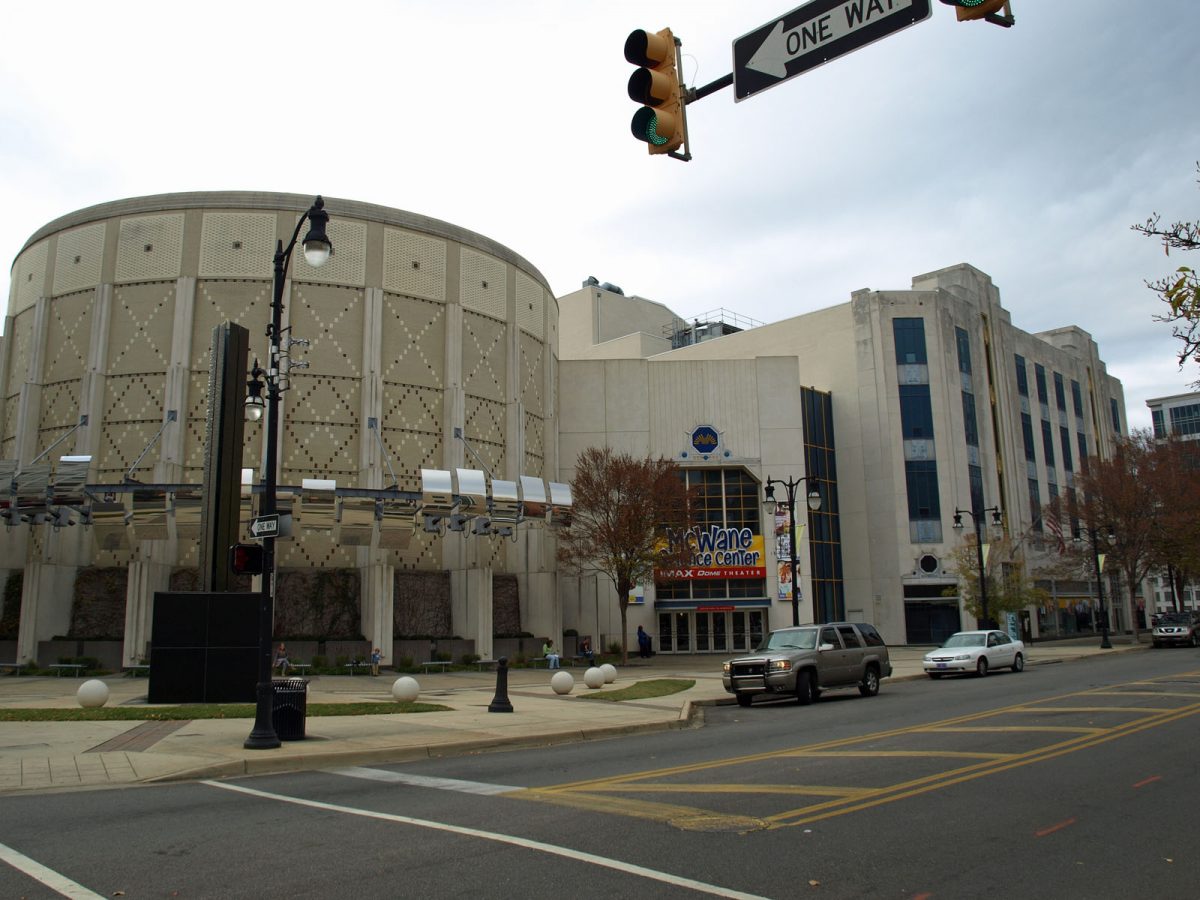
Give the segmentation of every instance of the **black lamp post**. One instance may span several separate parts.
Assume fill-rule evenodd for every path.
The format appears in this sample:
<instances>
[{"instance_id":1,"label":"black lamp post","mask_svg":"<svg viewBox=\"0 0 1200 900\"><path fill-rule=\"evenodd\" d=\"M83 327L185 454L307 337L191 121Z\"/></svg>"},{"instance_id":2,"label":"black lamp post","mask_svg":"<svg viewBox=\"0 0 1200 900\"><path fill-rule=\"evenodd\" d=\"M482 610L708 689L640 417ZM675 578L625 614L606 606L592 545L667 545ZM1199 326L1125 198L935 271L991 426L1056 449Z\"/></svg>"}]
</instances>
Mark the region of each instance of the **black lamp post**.
<instances>
[{"instance_id":1,"label":"black lamp post","mask_svg":"<svg viewBox=\"0 0 1200 900\"><path fill-rule=\"evenodd\" d=\"M1098 534L1095 528L1089 527L1088 532L1092 553L1098 593L1098 611L1101 628L1101 649L1111 649L1108 612L1105 605L1105 601L1098 541ZM1073 537L1075 544L1083 543L1078 528ZM1115 539L1109 528L1108 538L1110 542Z\"/></svg>"},{"instance_id":2,"label":"black lamp post","mask_svg":"<svg viewBox=\"0 0 1200 900\"><path fill-rule=\"evenodd\" d=\"M311 228L302 243L306 261L312 266L321 266L333 255L333 247L324 230L329 218L319 195L311 207L301 216L287 246L278 240L274 258L274 277L271 321L267 330L270 346L270 359L265 373L255 363L245 405L247 419L256 420L263 415L262 375L266 376L267 395L265 409L267 424L266 444L259 518L277 515L278 448L280 421L279 400L287 386L287 370L290 366L289 351L292 339L284 346L282 322L284 288L288 266L301 228L307 219ZM244 743L245 749L272 749L281 746L272 721L272 631L275 588L275 534L263 536L263 587L260 601L258 681L256 691L256 717L252 731Z\"/></svg>"},{"instance_id":3,"label":"black lamp post","mask_svg":"<svg viewBox=\"0 0 1200 900\"><path fill-rule=\"evenodd\" d=\"M768 516L773 518L777 502L783 502L789 514L789 547L791 574L791 590L792 622L793 626L799 626L798 597L797 593L798 573L796 550L796 533L795 512L796 490L805 482L811 480L816 481L815 476L804 476L798 479L789 479L785 481L768 478L765 484L765 498L764 503ZM807 495L807 502L810 509L816 511L820 509L822 501L820 493L814 486ZM784 486L787 496L787 501L776 501L774 494L775 485ZM814 592L813 603L813 619L815 623L820 621L817 599Z\"/></svg>"},{"instance_id":4,"label":"black lamp post","mask_svg":"<svg viewBox=\"0 0 1200 900\"><path fill-rule=\"evenodd\" d=\"M992 524L998 526L1002 524L1001 513L998 507L989 507L981 510L977 513L971 510L955 509L953 527L958 530L963 529L962 515L970 515L973 521L976 538L977 554L980 582L980 588L981 626L985 629L993 627L988 611L987 582L983 549L983 516L987 513L992 513Z\"/></svg>"}]
</instances>

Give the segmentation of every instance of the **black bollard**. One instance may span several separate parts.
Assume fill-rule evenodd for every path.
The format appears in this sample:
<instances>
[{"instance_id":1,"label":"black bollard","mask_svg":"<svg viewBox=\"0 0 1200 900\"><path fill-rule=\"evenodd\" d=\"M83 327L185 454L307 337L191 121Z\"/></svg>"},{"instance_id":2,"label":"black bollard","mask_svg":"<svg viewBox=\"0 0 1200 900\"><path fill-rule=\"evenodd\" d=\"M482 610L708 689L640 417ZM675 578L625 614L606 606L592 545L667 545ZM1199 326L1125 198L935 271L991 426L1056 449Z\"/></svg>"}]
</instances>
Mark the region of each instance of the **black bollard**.
<instances>
[{"instance_id":1,"label":"black bollard","mask_svg":"<svg viewBox=\"0 0 1200 900\"><path fill-rule=\"evenodd\" d=\"M494 698L488 707L488 712L505 712L510 713L514 711L507 694L508 664L507 657L501 657L498 661L497 669L496 690Z\"/></svg>"}]
</instances>

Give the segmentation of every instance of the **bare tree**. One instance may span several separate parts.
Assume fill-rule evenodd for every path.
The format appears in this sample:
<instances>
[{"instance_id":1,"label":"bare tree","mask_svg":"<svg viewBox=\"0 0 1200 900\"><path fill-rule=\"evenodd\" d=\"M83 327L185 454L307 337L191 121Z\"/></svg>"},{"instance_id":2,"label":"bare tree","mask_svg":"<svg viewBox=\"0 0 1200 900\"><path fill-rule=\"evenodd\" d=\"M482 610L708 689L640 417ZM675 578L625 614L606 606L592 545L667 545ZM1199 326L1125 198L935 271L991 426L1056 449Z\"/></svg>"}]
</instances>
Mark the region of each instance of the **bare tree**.
<instances>
[{"instance_id":1,"label":"bare tree","mask_svg":"<svg viewBox=\"0 0 1200 900\"><path fill-rule=\"evenodd\" d=\"M1177 356L1181 370L1189 360L1200 364L1200 280L1195 269L1181 265L1170 275L1155 281L1148 281L1147 286L1159 295L1169 311L1153 318L1157 321L1172 323L1172 333L1183 345ZM1200 222L1177 221L1168 226L1161 226L1161 216L1155 212L1144 224L1131 226L1134 230L1161 242L1168 256L1172 249L1188 251L1200 248ZM1200 387L1200 379L1192 384ZM1200 172L1200 162L1196 168Z\"/></svg>"},{"instance_id":2,"label":"bare tree","mask_svg":"<svg viewBox=\"0 0 1200 900\"><path fill-rule=\"evenodd\" d=\"M570 523L559 533L558 557L565 570L578 573L588 571L606 575L615 586L620 612L623 660L628 661L627 612L630 592L638 583L652 579L655 569L684 565L689 554L687 546L671 546L667 530L685 527L687 516L687 492L677 466L668 459L637 458L605 448L589 448L579 456L572 485L573 508Z\"/></svg>"},{"instance_id":3,"label":"bare tree","mask_svg":"<svg viewBox=\"0 0 1200 900\"><path fill-rule=\"evenodd\" d=\"M1163 510L1154 486L1156 443L1146 431L1140 431L1118 441L1114 454L1110 459L1089 458L1087 469L1076 477L1076 485L1080 495L1076 502L1075 510L1082 526L1094 540L1096 551L1104 553L1122 572L1127 589L1127 611L1135 642L1138 638L1133 600L1138 595L1141 584L1155 564L1159 538L1163 525Z\"/></svg>"}]
</instances>

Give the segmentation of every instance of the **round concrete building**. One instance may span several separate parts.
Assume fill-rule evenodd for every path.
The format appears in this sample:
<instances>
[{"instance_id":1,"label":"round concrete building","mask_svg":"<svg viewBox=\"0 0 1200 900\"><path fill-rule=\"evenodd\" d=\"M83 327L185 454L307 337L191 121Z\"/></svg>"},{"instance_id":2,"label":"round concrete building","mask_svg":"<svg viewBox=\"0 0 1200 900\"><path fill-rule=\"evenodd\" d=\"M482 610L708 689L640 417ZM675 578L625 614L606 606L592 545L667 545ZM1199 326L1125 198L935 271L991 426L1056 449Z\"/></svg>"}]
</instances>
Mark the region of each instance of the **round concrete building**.
<instances>
[{"instance_id":1,"label":"round concrete building","mask_svg":"<svg viewBox=\"0 0 1200 900\"><path fill-rule=\"evenodd\" d=\"M250 330L250 356L267 360L274 252L312 202L310 196L241 192L154 195L103 204L66 215L35 232L15 260L0 355L0 464L15 485L0 546L0 574L7 578L0 641L3 657L53 662L56 656L95 655L109 666L134 663L146 653L154 591L195 587L199 560L187 488L159 497L113 493L120 516L55 515L72 475L62 456L82 458L87 485L200 485L204 469L213 329L229 320ZM488 238L437 220L372 204L326 198L334 257L319 269L293 254L284 295L284 325L293 339L303 339L282 405L279 485L324 478L342 488L421 490L421 469L476 468L498 479L555 478L555 391L558 306L545 278L526 259ZM362 644L381 647L386 661L404 654L400 638L463 638L444 650L493 655L492 635L561 633L553 552L543 530L520 529L511 537L409 530L402 537L338 534L326 519L302 516L290 539L277 543L276 636L313 641L293 654L355 655ZM47 463L51 466L45 514L14 515ZM265 428L247 422L242 465L261 467Z\"/></svg>"}]
</instances>

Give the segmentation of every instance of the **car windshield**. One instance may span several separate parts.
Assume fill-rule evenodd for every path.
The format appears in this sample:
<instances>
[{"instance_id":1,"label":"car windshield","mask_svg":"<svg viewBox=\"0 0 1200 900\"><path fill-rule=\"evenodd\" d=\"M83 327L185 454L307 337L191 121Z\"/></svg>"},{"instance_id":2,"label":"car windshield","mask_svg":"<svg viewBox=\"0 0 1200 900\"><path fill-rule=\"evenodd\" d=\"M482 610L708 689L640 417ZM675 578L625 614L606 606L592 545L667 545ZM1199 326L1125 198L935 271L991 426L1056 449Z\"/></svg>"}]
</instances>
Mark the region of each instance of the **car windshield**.
<instances>
[{"instance_id":1,"label":"car windshield","mask_svg":"<svg viewBox=\"0 0 1200 900\"><path fill-rule=\"evenodd\" d=\"M942 646L947 648L954 647L963 647L984 646L986 635L982 634L957 633L949 637Z\"/></svg>"},{"instance_id":2,"label":"car windshield","mask_svg":"<svg viewBox=\"0 0 1200 900\"><path fill-rule=\"evenodd\" d=\"M816 648L817 630L812 628L772 632L764 643L756 649L760 651L784 649L812 649Z\"/></svg>"},{"instance_id":3,"label":"car windshield","mask_svg":"<svg viewBox=\"0 0 1200 900\"><path fill-rule=\"evenodd\" d=\"M1190 617L1185 614L1174 613L1164 614L1159 617L1159 624L1182 625L1190 624Z\"/></svg>"}]
</instances>

